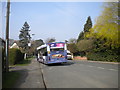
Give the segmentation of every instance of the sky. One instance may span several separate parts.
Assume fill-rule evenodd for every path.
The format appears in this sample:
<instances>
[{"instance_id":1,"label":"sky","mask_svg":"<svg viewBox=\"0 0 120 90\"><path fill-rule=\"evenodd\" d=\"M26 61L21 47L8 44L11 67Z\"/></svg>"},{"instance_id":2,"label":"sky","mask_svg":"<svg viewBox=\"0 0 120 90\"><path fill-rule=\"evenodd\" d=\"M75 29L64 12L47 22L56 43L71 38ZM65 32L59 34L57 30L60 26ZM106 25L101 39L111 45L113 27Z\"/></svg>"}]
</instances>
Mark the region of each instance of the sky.
<instances>
[{"instance_id":1,"label":"sky","mask_svg":"<svg viewBox=\"0 0 120 90\"><path fill-rule=\"evenodd\" d=\"M102 7L103 3L101 2L11 2L10 9L10 25L9 36L10 38L15 40L19 40L20 29L21 29L25 21L27 21L30 26L30 33L32 37L32 40L36 40L41 39L45 41L48 38L55 38L57 42L58 41L63 41L68 40L71 38L78 38L80 32L83 31L84 25L85 24L88 17L89 16L90 16L94 26L95 22L95 19L100 15L103 8ZM5 29L6 3L2 2L2 31L0 36L3 38L5 38ZM33 37L32 34L35 34Z\"/></svg>"}]
</instances>

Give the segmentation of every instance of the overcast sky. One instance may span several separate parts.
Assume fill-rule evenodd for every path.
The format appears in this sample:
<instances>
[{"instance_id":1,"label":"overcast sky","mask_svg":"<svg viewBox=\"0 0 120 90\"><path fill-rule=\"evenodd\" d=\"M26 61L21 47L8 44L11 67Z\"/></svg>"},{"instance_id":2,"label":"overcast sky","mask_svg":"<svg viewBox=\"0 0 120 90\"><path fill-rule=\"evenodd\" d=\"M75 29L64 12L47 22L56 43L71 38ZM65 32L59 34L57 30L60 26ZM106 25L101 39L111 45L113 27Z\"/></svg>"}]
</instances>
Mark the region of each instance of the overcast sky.
<instances>
[{"instance_id":1,"label":"overcast sky","mask_svg":"<svg viewBox=\"0 0 120 90\"><path fill-rule=\"evenodd\" d=\"M95 19L101 14L102 8L103 3L101 2L11 2L10 15L10 38L13 39L17 40L19 39L18 37L20 32L19 32L23 25L26 20L30 26L30 34L35 34L33 37L34 41L36 39L41 39L46 40L46 38L50 38L52 37L56 38L57 41L61 41L68 40L71 38L77 38L79 34L83 29L86 22L88 16L92 16L91 17L93 24L95 24ZM5 38L5 27L6 3L2 3L2 22L3 26L1 34L2 39L3 38Z\"/></svg>"}]
</instances>

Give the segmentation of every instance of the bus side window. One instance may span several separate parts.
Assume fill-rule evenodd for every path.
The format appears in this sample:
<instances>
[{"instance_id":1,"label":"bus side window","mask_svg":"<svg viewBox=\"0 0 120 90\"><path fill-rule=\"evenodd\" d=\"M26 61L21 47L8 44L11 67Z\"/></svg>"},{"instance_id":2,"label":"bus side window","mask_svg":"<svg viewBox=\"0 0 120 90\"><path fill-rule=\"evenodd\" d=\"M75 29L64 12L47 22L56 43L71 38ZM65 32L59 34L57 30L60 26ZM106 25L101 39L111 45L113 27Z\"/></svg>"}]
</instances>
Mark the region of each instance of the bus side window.
<instances>
[{"instance_id":1,"label":"bus side window","mask_svg":"<svg viewBox=\"0 0 120 90\"><path fill-rule=\"evenodd\" d=\"M46 51L43 55L43 56L47 56L47 52Z\"/></svg>"},{"instance_id":2,"label":"bus side window","mask_svg":"<svg viewBox=\"0 0 120 90\"><path fill-rule=\"evenodd\" d=\"M46 51L45 54L46 57L48 55Z\"/></svg>"}]
</instances>

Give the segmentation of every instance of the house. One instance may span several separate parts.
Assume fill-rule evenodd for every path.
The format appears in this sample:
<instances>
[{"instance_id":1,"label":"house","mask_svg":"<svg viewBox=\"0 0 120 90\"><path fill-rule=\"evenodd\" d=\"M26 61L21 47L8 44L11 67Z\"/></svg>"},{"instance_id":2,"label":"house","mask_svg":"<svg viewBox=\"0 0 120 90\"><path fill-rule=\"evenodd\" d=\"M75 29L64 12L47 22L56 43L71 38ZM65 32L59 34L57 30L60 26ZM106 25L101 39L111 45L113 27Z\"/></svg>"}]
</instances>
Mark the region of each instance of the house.
<instances>
[{"instance_id":1,"label":"house","mask_svg":"<svg viewBox=\"0 0 120 90\"><path fill-rule=\"evenodd\" d=\"M12 48L18 48L19 50L19 47L16 41L9 47Z\"/></svg>"},{"instance_id":2,"label":"house","mask_svg":"<svg viewBox=\"0 0 120 90\"><path fill-rule=\"evenodd\" d=\"M1 37L0 40L0 47L4 47L3 48L5 47L5 42Z\"/></svg>"}]
</instances>

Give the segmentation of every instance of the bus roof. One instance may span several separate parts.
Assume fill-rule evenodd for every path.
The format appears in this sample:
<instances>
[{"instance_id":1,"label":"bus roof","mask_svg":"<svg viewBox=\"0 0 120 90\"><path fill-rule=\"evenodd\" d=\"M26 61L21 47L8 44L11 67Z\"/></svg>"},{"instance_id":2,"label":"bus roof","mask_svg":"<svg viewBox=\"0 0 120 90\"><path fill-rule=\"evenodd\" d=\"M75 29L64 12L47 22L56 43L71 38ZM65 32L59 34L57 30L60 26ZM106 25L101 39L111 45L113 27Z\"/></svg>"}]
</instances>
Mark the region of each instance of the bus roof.
<instances>
[{"instance_id":1,"label":"bus roof","mask_svg":"<svg viewBox=\"0 0 120 90\"><path fill-rule=\"evenodd\" d=\"M37 46L37 50L47 47L47 45L57 43L66 43L64 42L52 42L50 43L49 43L42 45L38 47ZM54 48L63 48L61 47L51 47Z\"/></svg>"},{"instance_id":2,"label":"bus roof","mask_svg":"<svg viewBox=\"0 0 120 90\"><path fill-rule=\"evenodd\" d=\"M58 43L66 43L64 42L50 42L52 43L48 43L46 44Z\"/></svg>"},{"instance_id":3,"label":"bus roof","mask_svg":"<svg viewBox=\"0 0 120 90\"><path fill-rule=\"evenodd\" d=\"M42 45L38 47L37 46L37 50L47 47L47 45L45 44L43 45Z\"/></svg>"}]
</instances>

